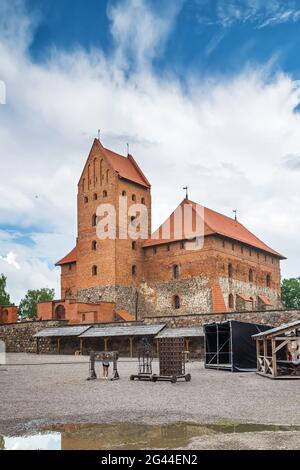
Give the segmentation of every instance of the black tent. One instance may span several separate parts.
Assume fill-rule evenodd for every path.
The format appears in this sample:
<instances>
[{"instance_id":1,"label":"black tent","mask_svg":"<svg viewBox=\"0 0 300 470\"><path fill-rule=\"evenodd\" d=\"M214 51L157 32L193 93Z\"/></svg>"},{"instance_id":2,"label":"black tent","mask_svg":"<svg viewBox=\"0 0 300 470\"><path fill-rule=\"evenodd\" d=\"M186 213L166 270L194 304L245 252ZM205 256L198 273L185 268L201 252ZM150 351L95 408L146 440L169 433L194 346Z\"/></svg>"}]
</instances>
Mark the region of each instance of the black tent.
<instances>
[{"instance_id":1,"label":"black tent","mask_svg":"<svg viewBox=\"0 0 300 470\"><path fill-rule=\"evenodd\" d=\"M233 371L255 371L257 367L256 350L256 345L252 338L253 335L272 328L273 326L242 322L231 320L220 323L212 323L204 325L205 343L205 368L211 368L228 370Z\"/></svg>"}]
</instances>

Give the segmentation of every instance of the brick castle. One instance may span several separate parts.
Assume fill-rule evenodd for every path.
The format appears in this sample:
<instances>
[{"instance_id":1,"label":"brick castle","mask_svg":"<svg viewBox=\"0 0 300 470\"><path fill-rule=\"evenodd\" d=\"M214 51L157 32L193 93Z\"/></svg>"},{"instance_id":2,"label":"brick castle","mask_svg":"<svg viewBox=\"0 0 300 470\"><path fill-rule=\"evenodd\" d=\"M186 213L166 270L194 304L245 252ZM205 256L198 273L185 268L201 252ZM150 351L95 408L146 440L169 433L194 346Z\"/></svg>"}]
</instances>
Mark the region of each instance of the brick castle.
<instances>
[{"instance_id":1,"label":"brick castle","mask_svg":"<svg viewBox=\"0 0 300 470\"><path fill-rule=\"evenodd\" d=\"M174 236L174 212L164 224L151 236L151 185L131 155L124 157L104 147L99 140L95 138L78 184L77 209L78 229L76 247L56 264L61 267L61 299L50 303L40 304L38 308L38 317L44 319L66 319L75 323L142 319L145 315L152 316L234 311L278 309L282 307L280 297L280 262L284 257L265 244L236 220L184 199L177 210L189 204L195 212L200 206L202 219L203 245L202 249L186 249L191 242L184 237ZM99 239L96 232L98 220L97 211L98 204L111 204L115 209L118 218L122 198L127 198L129 224L134 221L135 215L130 215L130 207L137 203L147 207L148 228L147 239L119 239ZM168 238L162 236L165 227L170 227ZM117 222L116 232L121 231L120 222Z\"/></svg>"}]
</instances>

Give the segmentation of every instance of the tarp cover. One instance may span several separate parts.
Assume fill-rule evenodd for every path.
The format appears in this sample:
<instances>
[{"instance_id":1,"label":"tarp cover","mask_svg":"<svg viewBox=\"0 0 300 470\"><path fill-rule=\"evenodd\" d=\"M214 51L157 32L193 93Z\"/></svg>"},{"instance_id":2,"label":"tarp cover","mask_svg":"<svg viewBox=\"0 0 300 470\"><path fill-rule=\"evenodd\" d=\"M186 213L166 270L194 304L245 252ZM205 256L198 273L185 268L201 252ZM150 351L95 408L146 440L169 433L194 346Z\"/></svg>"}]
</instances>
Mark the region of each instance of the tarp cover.
<instances>
[{"instance_id":1,"label":"tarp cover","mask_svg":"<svg viewBox=\"0 0 300 470\"><path fill-rule=\"evenodd\" d=\"M256 370L257 365L256 358L256 342L252 339L252 335L272 328L271 326L230 320L222 323L213 323L204 325L205 341L205 367L210 368L228 369L234 371L247 371Z\"/></svg>"}]
</instances>

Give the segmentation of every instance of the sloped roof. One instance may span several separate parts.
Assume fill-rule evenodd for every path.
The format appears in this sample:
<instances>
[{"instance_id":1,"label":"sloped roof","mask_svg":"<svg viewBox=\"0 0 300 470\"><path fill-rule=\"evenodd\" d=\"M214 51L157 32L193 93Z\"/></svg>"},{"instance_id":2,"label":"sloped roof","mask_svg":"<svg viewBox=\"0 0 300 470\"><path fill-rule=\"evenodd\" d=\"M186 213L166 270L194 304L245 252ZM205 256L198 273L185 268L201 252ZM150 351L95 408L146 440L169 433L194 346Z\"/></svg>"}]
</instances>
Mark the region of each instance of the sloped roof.
<instances>
[{"instance_id":1,"label":"sloped roof","mask_svg":"<svg viewBox=\"0 0 300 470\"><path fill-rule=\"evenodd\" d=\"M186 328L165 328L160 332L158 334L155 338L180 338L199 337L203 337L204 335L204 331L202 327L188 327Z\"/></svg>"},{"instance_id":2,"label":"sloped roof","mask_svg":"<svg viewBox=\"0 0 300 470\"><path fill-rule=\"evenodd\" d=\"M42 330L32 336L37 338L44 337L52 337L73 336L77 336L88 330L92 326L90 325L88 325L83 326L61 327L53 328L49 328Z\"/></svg>"},{"instance_id":3,"label":"sloped roof","mask_svg":"<svg viewBox=\"0 0 300 470\"><path fill-rule=\"evenodd\" d=\"M116 309L116 314L124 320L127 321L134 321L135 319L135 317L127 311L122 309Z\"/></svg>"},{"instance_id":4,"label":"sloped roof","mask_svg":"<svg viewBox=\"0 0 300 470\"><path fill-rule=\"evenodd\" d=\"M190 200L184 199L177 208L163 224L152 234L151 238L144 243L143 247L153 246L179 240L187 240L191 235L196 236L220 235L246 244L285 260L285 257L271 248L263 242L239 222L231 218L196 203ZM192 209L192 228L185 227L184 220L184 205L190 205ZM181 229L177 234L174 223L176 211L181 210L183 215L181 223ZM168 239L163 236L165 228L170 226L170 235ZM192 231L196 231L197 221L199 225L199 233Z\"/></svg>"},{"instance_id":5,"label":"sloped roof","mask_svg":"<svg viewBox=\"0 0 300 470\"><path fill-rule=\"evenodd\" d=\"M79 336L83 337L102 337L125 336L141 336L154 335L158 334L158 332L164 328L165 324L160 324L158 325L136 325L124 326L120 325L114 326L94 326Z\"/></svg>"},{"instance_id":6,"label":"sloped roof","mask_svg":"<svg viewBox=\"0 0 300 470\"><path fill-rule=\"evenodd\" d=\"M68 254L55 264L55 266L60 266L66 264L72 263L77 261L77 247L74 247Z\"/></svg>"},{"instance_id":7,"label":"sloped roof","mask_svg":"<svg viewBox=\"0 0 300 470\"><path fill-rule=\"evenodd\" d=\"M296 329L294 328L300 329L300 320L296 320L298 321L290 322L292 323L282 324L281 326L270 329L254 335L252 335L252 338L268 336L276 336L277 333L283 333L287 332L287 333L291 330Z\"/></svg>"},{"instance_id":8,"label":"sloped roof","mask_svg":"<svg viewBox=\"0 0 300 470\"><path fill-rule=\"evenodd\" d=\"M264 295L260 295L258 296L263 303L268 306L272 306L272 302L271 302L270 298Z\"/></svg>"},{"instance_id":9,"label":"sloped roof","mask_svg":"<svg viewBox=\"0 0 300 470\"><path fill-rule=\"evenodd\" d=\"M122 178L124 178L145 187L150 188L150 184L149 182L143 173L134 159L131 155L125 157L112 151L109 149L103 147L105 154L110 165L118 174Z\"/></svg>"}]
</instances>

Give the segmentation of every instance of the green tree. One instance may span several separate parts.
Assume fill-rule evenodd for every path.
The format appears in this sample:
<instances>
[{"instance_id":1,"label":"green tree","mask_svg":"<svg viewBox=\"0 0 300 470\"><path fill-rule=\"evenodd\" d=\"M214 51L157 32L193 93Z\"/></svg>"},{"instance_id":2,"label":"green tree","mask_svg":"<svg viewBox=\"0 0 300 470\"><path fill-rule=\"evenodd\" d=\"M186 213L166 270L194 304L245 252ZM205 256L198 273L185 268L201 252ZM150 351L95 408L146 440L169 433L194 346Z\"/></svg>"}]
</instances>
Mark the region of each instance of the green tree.
<instances>
[{"instance_id":1,"label":"green tree","mask_svg":"<svg viewBox=\"0 0 300 470\"><path fill-rule=\"evenodd\" d=\"M19 313L22 318L36 318L37 312L37 304L41 302L50 301L54 300L55 293L55 289L44 288L36 290L28 290L26 296L21 301L19 305Z\"/></svg>"},{"instance_id":2,"label":"green tree","mask_svg":"<svg viewBox=\"0 0 300 470\"><path fill-rule=\"evenodd\" d=\"M0 306L7 306L11 305L10 299L10 295L6 292L6 284L7 278L3 275L5 274L1 274L0 279Z\"/></svg>"},{"instance_id":3,"label":"green tree","mask_svg":"<svg viewBox=\"0 0 300 470\"><path fill-rule=\"evenodd\" d=\"M300 277L296 278L284 279L283 278L281 288L281 292L282 300L286 308L300 308Z\"/></svg>"}]
</instances>

